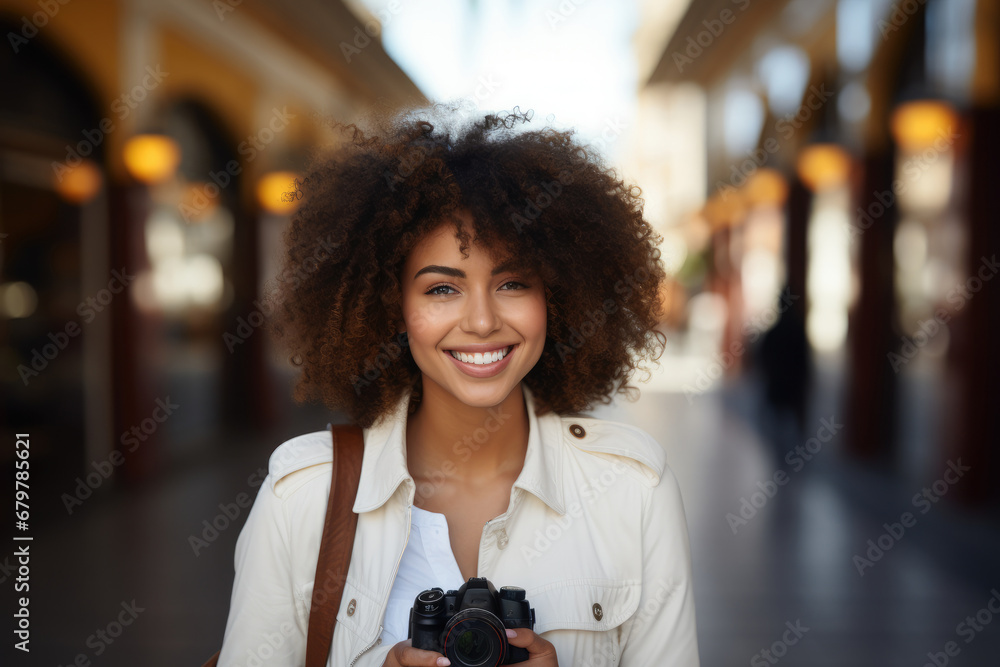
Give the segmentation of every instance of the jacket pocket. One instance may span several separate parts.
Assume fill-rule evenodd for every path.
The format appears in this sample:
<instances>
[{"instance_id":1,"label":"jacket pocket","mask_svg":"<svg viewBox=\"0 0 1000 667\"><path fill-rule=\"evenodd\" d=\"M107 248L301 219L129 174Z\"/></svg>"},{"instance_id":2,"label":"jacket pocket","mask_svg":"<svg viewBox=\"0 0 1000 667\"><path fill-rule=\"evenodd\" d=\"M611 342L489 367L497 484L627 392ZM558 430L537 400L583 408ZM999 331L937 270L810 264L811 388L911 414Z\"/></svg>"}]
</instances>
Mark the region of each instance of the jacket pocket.
<instances>
[{"instance_id":1,"label":"jacket pocket","mask_svg":"<svg viewBox=\"0 0 1000 667\"><path fill-rule=\"evenodd\" d=\"M527 598L535 611L536 622L534 630L553 644L560 663L580 667L612 667L619 664L621 652L620 626L637 612L641 589L640 581L635 580L613 581L605 579L576 579L547 585L527 591Z\"/></svg>"},{"instance_id":2,"label":"jacket pocket","mask_svg":"<svg viewBox=\"0 0 1000 667\"><path fill-rule=\"evenodd\" d=\"M535 610L536 621L534 631L539 634L551 630L585 630L601 632L615 629L633 615L637 609L641 593L641 582L637 580L616 581L604 579L578 579L562 581L531 589L526 596L530 604Z\"/></svg>"},{"instance_id":3,"label":"jacket pocket","mask_svg":"<svg viewBox=\"0 0 1000 667\"><path fill-rule=\"evenodd\" d=\"M345 585L342 596L340 608L337 615L337 624L349 629L360 638L364 640L374 639L377 634L380 623L380 610L378 602L364 593L360 588L348 581Z\"/></svg>"}]
</instances>

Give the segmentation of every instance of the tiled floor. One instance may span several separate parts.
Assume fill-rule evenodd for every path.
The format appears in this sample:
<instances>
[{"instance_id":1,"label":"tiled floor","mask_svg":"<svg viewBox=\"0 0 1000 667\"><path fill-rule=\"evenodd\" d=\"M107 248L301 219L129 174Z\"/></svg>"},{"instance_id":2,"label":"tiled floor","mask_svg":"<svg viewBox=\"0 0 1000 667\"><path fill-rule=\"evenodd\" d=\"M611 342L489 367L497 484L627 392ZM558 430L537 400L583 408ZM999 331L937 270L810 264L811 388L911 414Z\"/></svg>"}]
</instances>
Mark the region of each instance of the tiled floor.
<instances>
[{"instance_id":1,"label":"tiled floor","mask_svg":"<svg viewBox=\"0 0 1000 667\"><path fill-rule=\"evenodd\" d=\"M960 652L946 664L985 667L1000 664L1000 615L982 610L1000 585L1000 539L995 528L942 502L923 515L909 501L916 489L843 463L834 438L797 473L772 453L746 418L744 389L687 398L682 394L645 392L636 405L625 401L593 411L595 415L634 423L646 429L665 446L684 495L692 543L702 664L708 667L738 665L922 666L953 641ZM94 665L197 666L219 646L228 608L234 545L247 510L235 504L240 493L256 494L255 474L280 438L232 442L219 457L130 493L96 495L70 517L64 515L36 534L32 547L32 653L0 664L69 665L81 654ZM861 577L853 560L908 509L917 520ZM756 514L733 530L726 514L739 515L742 497L757 502ZM780 467L790 474L786 483L773 489L772 497L752 496ZM801 638L791 645L781 643L789 625L798 627ZM326 420L319 417L296 432L324 428ZM959 623L978 613L980 632ZM215 522L221 529L214 533L203 524ZM0 586L11 587L11 575Z\"/></svg>"}]
</instances>

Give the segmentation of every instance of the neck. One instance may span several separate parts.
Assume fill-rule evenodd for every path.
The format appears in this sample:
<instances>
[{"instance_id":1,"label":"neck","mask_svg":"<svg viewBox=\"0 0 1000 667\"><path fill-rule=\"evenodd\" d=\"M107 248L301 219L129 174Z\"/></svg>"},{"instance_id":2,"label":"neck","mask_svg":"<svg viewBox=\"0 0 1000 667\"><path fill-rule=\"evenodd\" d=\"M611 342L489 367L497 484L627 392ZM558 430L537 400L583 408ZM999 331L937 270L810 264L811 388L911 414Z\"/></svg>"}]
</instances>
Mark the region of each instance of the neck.
<instances>
[{"instance_id":1,"label":"neck","mask_svg":"<svg viewBox=\"0 0 1000 667\"><path fill-rule=\"evenodd\" d=\"M407 465L415 481L432 483L436 486L447 483L476 487L503 479L514 481L522 468L527 448L529 422L523 392L519 383L499 405L486 408L466 405L438 385L424 378L422 400L416 412L408 418L406 434Z\"/></svg>"}]
</instances>

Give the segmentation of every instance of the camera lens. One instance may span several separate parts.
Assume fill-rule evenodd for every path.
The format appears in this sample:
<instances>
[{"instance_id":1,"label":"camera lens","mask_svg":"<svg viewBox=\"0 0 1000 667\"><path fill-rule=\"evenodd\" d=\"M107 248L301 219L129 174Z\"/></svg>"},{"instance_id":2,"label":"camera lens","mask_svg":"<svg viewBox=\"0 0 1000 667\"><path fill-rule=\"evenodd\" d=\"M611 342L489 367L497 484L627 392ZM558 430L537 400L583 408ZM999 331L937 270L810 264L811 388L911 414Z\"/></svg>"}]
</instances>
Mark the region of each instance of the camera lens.
<instances>
[{"instance_id":1,"label":"camera lens","mask_svg":"<svg viewBox=\"0 0 1000 667\"><path fill-rule=\"evenodd\" d=\"M455 642L455 649L461 660L467 664L472 665L481 665L488 658L491 651L488 635L482 629L474 627L470 627L456 637Z\"/></svg>"},{"instance_id":2,"label":"camera lens","mask_svg":"<svg viewBox=\"0 0 1000 667\"><path fill-rule=\"evenodd\" d=\"M444 633L443 651L455 667L491 667L502 664L508 648L504 624L493 614L482 609L466 609L455 614L446 625Z\"/></svg>"}]
</instances>

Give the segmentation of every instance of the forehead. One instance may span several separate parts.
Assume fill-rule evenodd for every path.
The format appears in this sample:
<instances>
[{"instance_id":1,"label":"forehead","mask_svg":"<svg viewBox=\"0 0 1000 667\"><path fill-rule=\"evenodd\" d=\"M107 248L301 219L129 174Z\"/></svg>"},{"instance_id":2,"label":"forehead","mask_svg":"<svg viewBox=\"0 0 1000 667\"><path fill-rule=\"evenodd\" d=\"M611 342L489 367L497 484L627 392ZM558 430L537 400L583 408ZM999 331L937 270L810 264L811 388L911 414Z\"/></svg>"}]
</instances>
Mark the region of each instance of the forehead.
<instances>
[{"instance_id":1,"label":"forehead","mask_svg":"<svg viewBox=\"0 0 1000 667\"><path fill-rule=\"evenodd\" d=\"M443 224L420 239L409 252L405 264L407 278L412 279L415 272L427 264L438 264L458 268L477 267L481 266L485 269L492 269L502 265L508 269L527 269L527 263L509 249L497 248L488 248L475 241L473 228L467 224L463 224L463 229L471 235L466 251L468 256L463 256L460 247L461 243L452 224Z\"/></svg>"}]
</instances>

